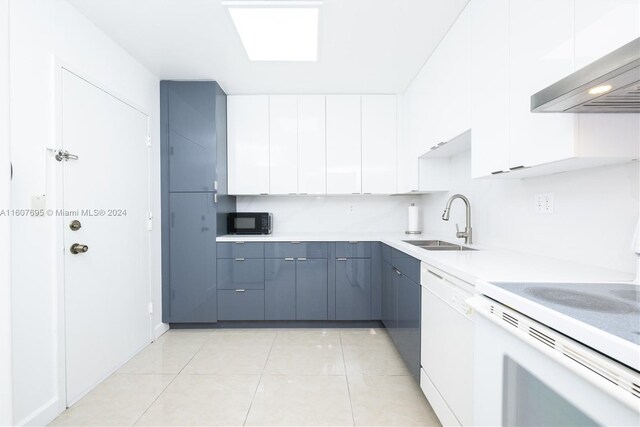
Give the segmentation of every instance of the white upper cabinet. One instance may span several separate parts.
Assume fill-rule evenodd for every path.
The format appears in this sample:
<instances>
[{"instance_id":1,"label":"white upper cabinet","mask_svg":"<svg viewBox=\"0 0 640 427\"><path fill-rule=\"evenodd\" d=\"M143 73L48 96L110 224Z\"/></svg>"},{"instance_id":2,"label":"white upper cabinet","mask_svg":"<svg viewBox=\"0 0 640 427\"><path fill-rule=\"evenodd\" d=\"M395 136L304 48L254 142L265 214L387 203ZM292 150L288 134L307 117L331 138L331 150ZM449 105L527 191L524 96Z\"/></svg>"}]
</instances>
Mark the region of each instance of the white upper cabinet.
<instances>
[{"instance_id":1,"label":"white upper cabinet","mask_svg":"<svg viewBox=\"0 0 640 427\"><path fill-rule=\"evenodd\" d=\"M327 172L327 194L360 194L362 190L361 183L362 168L361 161L361 95L331 95L326 97L326 150Z\"/></svg>"},{"instance_id":2,"label":"white upper cabinet","mask_svg":"<svg viewBox=\"0 0 640 427\"><path fill-rule=\"evenodd\" d=\"M396 144L397 132L397 100L395 95L363 95L362 100L362 193L367 194L389 194L397 192Z\"/></svg>"},{"instance_id":3,"label":"white upper cabinet","mask_svg":"<svg viewBox=\"0 0 640 427\"><path fill-rule=\"evenodd\" d=\"M326 154L325 131L325 96L319 95L298 96L298 193L303 194L326 194Z\"/></svg>"},{"instance_id":4,"label":"white upper cabinet","mask_svg":"<svg viewBox=\"0 0 640 427\"><path fill-rule=\"evenodd\" d=\"M509 167L513 168L532 166L570 157L575 129L574 117L570 114L543 114L531 112L530 96L573 72L573 0L519 0L510 2L509 34L510 108L509 124L510 134Z\"/></svg>"},{"instance_id":5,"label":"white upper cabinet","mask_svg":"<svg viewBox=\"0 0 640 427\"><path fill-rule=\"evenodd\" d=\"M269 96L269 150L270 194L296 194L298 190L298 97L294 95Z\"/></svg>"},{"instance_id":6,"label":"white upper cabinet","mask_svg":"<svg viewBox=\"0 0 640 427\"><path fill-rule=\"evenodd\" d=\"M509 143L509 129L508 125L509 109L509 0L473 0L471 4L472 12L472 71L471 75L472 135L472 178L500 174L509 169L508 147Z\"/></svg>"},{"instance_id":7,"label":"white upper cabinet","mask_svg":"<svg viewBox=\"0 0 640 427\"><path fill-rule=\"evenodd\" d=\"M496 174L507 177L522 177L548 174L593 166L627 161L637 157L640 145L640 114L595 114L531 113L530 104L532 95L627 42L638 35L640 24L639 6L637 1L619 0L473 0L472 32L473 36L472 79L473 83L472 118L472 177L481 177Z\"/></svg>"},{"instance_id":8,"label":"white upper cabinet","mask_svg":"<svg viewBox=\"0 0 640 427\"><path fill-rule=\"evenodd\" d=\"M575 64L576 70L583 67L640 36L640 1L636 0L577 0L575 4Z\"/></svg>"},{"instance_id":9,"label":"white upper cabinet","mask_svg":"<svg viewBox=\"0 0 640 427\"><path fill-rule=\"evenodd\" d=\"M227 96L228 150L229 195L244 195L267 194L269 190L269 96L237 95L239 96Z\"/></svg>"}]
</instances>

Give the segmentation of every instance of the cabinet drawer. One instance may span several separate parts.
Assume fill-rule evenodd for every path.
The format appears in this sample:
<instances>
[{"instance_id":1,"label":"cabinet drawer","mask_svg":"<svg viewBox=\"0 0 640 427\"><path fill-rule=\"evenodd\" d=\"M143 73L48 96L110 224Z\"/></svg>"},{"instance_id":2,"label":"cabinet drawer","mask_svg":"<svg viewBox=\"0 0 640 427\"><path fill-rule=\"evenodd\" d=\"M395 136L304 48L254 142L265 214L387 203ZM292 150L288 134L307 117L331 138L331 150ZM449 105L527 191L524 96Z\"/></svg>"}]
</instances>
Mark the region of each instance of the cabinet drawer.
<instances>
[{"instance_id":1,"label":"cabinet drawer","mask_svg":"<svg viewBox=\"0 0 640 427\"><path fill-rule=\"evenodd\" d=\"M420 283L420 260L413 257L402 252L392 248L392 266L398 269L403 274L410 278L410 279L416 283Z\"/></svg>"},{"instance_id":2,"label":"cabinet drawer","mask_svg":"<svg viewBox=\"0 0 640 427\"><path fill-rule=\"evenodd\" d=\"M314 259L326 259L328 256L328 247L326 242L278 242L274 243L265 243L265 258L301 258L299 257Z\"/></svg>"},{"instance_id":3,"label":"cabinet drawer","mask_svg":"<svg viewBox=\"0 0 640 427\"><path fill-rule=\"evenodd\" d=\"M336 242L336 257L341 258L371 258L371 242Z\"/></svg>"},{"instance_id":4,"label":"cabinet drawer","mask_svg":"<svg viewBox=\"0 0 640 427\"><path fill-rule=\"evenodd\" d=\"M264 244L259 242L247 243L239 241L237 242L226 242L217 244L217 258L264 258Z\"/></svg>"},{"instance_id":5,"label":"cabinet drawer","mask_svg":"<svg viewBox=\"0 0 640 427\"><path fill-rule=\"evenodd\" d=\"M264 289L264 260L260 259L219 259L217 262L217 289Z\"/></svg>"},{"instance_id":6,"label":"cabinet drawer","mask_svg":"<svg viewBox=\"0 0 640 427\"><path fill-rule=\"evenodd\" d=\"M218 290L218 320L264 320L264 290L247 290L243 291L229 290Z\"/></svg>"}]
</instances>

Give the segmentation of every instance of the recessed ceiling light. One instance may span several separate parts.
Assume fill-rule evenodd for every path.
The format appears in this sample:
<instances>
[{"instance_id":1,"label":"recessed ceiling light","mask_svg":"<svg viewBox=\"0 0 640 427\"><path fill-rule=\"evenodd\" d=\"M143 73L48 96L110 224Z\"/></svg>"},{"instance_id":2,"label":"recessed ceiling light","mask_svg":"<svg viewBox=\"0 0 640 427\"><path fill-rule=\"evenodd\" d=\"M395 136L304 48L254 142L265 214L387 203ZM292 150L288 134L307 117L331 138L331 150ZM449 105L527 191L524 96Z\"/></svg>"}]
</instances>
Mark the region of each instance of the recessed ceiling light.
<instances>
[{"instance_id":1,"label":"recessed ceiling light","mask_svg":"<svg viewBox=\"0 0 640 427\"><path fill-rule=\"evenodd\" d=\"M608 85L602 85L594 87L590 89L589 89L588 93L592 95L597 95L602 94L608 92L612 89L612 86L607 84Z\"/></svg>"},{"instance_id":2,"label":"recessed ceiling light","mask_svg":"<svg viewBox=\"0 0 640 427\"><path fill-rule=\"evenodd\" d=\"M255 61L318 61L318 41L319 11L320 1L293 1L223 1L222 4L227 8L250 60Z\"/></svg>"}]
</instances>

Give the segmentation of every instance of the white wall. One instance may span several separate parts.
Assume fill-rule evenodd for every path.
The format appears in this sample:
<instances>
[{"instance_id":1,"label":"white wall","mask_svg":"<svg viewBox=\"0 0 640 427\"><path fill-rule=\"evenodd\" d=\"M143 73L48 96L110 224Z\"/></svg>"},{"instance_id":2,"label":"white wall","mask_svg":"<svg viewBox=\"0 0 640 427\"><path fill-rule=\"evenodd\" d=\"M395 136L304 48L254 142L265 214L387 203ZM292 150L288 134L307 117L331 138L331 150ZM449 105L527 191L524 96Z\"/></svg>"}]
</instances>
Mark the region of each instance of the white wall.
<instances>
[{"instance_id":1,"label":"white wall","mask_svg":"<svg viewBox=\"0 0 640 427\"><path fill-rule=\"evenodd\" d=\"M11 425L13 418L12 386L11 301L11 273L10 250L10 219L6 216L0 216L0 350L0 402L0 425ZM9 5L8 0L0 0L0 210L10 208L10 142L9 84Z\"/></svg>"},{"instance_id":2,"label":"white wall","mask_svg":"<svg viewBox=\"0 0 640 427\"><path fill-rule=\"evenodd\" d=\"M420 201L419 197L397 196L367 196L278 196L245 196L237 197L237 211L246 211L270 212L274 214L274 233L303 232L401 232L405 230L407 225L407 207L411 203Z\"/></svg>"},{"instance_id":3,"label":"white wall","mask_svg":"<svg viewBox=\"0 0 640 427\"><path fill-rule=\"evenodd\" d=\"M451 159L453 175L450 193L437 193L421 202L425 231L446 237L455 242L455 223L464 228L465 215L464 204L458 200L453 203L450 222L441 221L441 216L448 199L452 194L461 193L470 198L472 209L472 224L475 243L542 255L632 273L636 270L637 257L631 251L634 231L639 213L639 162L575 171L528 179L494 179L472 180L470 176L470 152L465 152ZM534 194L554 192L554 213L550 215L537 215L534 210Z\"/></svg>"},{"instance_id":4,"label":"white wall","mask_svg":"<svg viewBox=\"0 0 640 427\"><path fill-rule=\"evenodd\" d=\"M152 273L153 295L156 309L154 324L159 324L161 318L160 275L159 132L159 81L64 0L10 0L11 71L11 153L14 169L11 203L14 208L29 208L32 195L47 194L47 208L55 209L56 193L55 171L60 167L44 149L55 145L55 61L60 61L76 72L144 110L151 117L152 155L152 207L155 214L152 238ZM13 239L11 248L13 281L13 293L14 423L46 424L64 408L63 381L59 338L62 331L58 329L59 311L58 275L55 218L22 218L13 220L11 233L21 239Z\"/></svg>"}]
</instances>

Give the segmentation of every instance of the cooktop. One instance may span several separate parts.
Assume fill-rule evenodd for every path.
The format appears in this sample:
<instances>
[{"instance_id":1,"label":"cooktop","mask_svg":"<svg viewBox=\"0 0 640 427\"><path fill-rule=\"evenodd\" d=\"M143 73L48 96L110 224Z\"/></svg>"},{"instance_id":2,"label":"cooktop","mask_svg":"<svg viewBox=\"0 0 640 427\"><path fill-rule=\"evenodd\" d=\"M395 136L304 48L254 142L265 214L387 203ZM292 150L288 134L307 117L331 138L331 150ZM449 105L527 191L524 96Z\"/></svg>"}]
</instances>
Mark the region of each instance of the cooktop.
<instances>
[{"instance_id":1,"label":"cooktop","mask_svg":"<svg viewBox=\"0 0 640 427\"><path fill-rule=\"evenodd\" d=\"M590 325L634 344L640 345L640 286L632 283L527 283L493 282L492 285L510 292L538 304Z\"/></svg>"}]
</instances>

